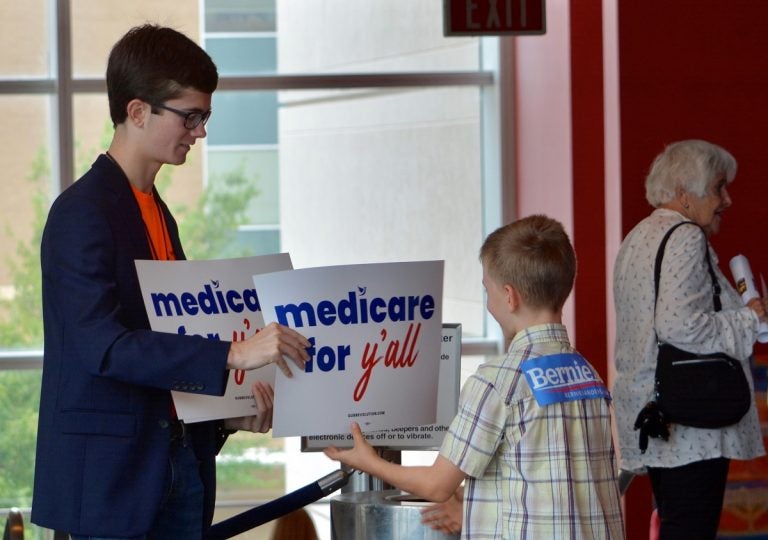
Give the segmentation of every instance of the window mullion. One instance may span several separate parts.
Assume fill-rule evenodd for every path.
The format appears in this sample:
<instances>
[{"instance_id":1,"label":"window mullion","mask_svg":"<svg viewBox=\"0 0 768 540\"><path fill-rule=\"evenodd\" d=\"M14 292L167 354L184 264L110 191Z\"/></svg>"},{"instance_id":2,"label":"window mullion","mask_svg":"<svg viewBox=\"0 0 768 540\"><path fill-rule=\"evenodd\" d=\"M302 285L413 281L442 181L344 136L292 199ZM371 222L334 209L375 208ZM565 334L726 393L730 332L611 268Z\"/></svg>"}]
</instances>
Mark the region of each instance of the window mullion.
<instances>
[{"instance_id":1,"label":"window mullion","mask_svg":"<svg viewBox=\"0 0 768 540\"><path fill-rule=\"evenodd\" d=\"M56 0L55 44L56 50L53 58L55 65L55 73L57 84L55 115L56 129L52 131L58 134L57 144L53 146L54 151L53 162L59 173L59 190L62 191L74 182L74 147L73 124L72 58L71 35L71 12L69 0Z\"/></svg>"}]
</instances>

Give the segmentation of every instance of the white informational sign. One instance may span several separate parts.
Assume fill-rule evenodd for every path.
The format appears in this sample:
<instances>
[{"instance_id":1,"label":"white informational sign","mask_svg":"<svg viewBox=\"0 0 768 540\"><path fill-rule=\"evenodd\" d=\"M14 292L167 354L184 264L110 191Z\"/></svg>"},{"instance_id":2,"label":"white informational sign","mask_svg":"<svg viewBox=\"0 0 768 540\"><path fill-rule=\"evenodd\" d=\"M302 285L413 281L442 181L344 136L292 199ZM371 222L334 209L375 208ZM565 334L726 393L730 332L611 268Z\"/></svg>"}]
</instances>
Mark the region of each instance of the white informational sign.
<instances>
[{"instance_id":1,"label":"white informational sign","mask_svg":"<svg viewBox=\"0 0 768 540\"><path fill-rule=\"evenodd\" d=\"M293 378L289 379L278 371L276 378L272 434L277 437L332 434L347 432L352 421L358 422L364 432L414 425L433 424L436 420L436 410L442 318L443 261L428 261L323 267L255 275L253 281L259 293L265 324L277 322L294 328L310 340L310 360L303 371L295 369Z\"/></svg>"},{"instance_id":2,"label":"white informational sign","mask_svg":"<svg viewBox=\"0 0 768 540\"><path fill-rule=\"evenodd\" d=\"M373 446L396 450L436 450L441 446L444 436L457 412L460 388L461 324L443 324L440 355L440 365L437 407L437 419L435 424L409 426L365 434L367 441ZM339 434L302 437L302 451L319 451L329 446L348 447L352 444L352 435L348 432Z\"/></svg>"},{"instance_id":3,"label":"white informational sign","mask_svg":"<svg viewBox=\"0 0 768 540\"><path fill-rule=\"evenodd\" d=\"M136 266L145 306L152 330L189 335L199 335L212 339L230 341L243 341L265 326L253 282L253 274L291 269L292 265L289 254L285 253L246 258L196 261L168 261L136 260ZM250 390L253 381L258 379L274 385L276 367L272 364L261 368L249 371L231 370L224 397L172 391L173 398L178 417L188 423L217 419L254 415L256 411L255 401Z\"/></svg>"}]
</instances>

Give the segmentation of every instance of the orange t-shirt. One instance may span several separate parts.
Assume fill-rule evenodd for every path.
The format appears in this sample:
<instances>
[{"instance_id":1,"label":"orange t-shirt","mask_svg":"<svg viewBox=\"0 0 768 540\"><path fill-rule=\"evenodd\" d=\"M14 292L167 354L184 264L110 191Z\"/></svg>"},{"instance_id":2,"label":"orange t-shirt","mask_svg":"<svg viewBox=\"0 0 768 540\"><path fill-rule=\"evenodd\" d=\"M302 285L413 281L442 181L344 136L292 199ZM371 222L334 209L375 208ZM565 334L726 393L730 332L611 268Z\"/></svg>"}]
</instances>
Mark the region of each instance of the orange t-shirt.
<instances>
[{"instance_id":1,"label":"orange t-shirt","mask_svg":"<svg viewBox=\"0 0 768 540\"><path fill-rule=\"evenodd\" d=\"M131 188L139 205L153 257L156 260L175 260L176 258L163 215L158 203L155 199L153 193L145 193L137 189L131 183Z\"/></svg>"},{"instance_id":2,"label":"orange t-shirt","mask_svg":"<svg viewBox=\"0 0 768 540\"><path fill-rule=\"evenodd\" d=\"M175 260L175 255L162 212L152 192L148 194L136 189L131 183L131 188L139 205L146 232L154 260ZM178 415L172 401L171 404L171 418L176 419Z\"/></svg>"}]
</instances>

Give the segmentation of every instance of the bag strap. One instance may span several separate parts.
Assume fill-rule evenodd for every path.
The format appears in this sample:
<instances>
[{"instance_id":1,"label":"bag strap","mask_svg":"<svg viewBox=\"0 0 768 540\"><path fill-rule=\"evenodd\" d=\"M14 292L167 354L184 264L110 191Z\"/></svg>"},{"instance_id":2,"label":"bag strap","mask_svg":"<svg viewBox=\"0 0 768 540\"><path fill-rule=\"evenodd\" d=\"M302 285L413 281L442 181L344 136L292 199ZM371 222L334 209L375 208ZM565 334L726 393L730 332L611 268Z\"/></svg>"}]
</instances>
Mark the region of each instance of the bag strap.
<instances>
[{"instance_id":1,"label":"bag strap","mask_svg":"<svg viewBox=\"0 0 768 540\"><path fill-rule=\"evenodd\" d=\"M719 311L723 308L720 299L721 288L714 272L710 259L708 243L705 231L696 223L692 221L684 221L674 225L667 231L662 240L656 256L654 271L654 322L655 320L655 315L661 271L661 266L664 254L665 247L669 238L675 229L683 225L690 224L699 227L702 232L705 244L705 258L712 284L714 310Z\"/></svg>"}]
</instances>

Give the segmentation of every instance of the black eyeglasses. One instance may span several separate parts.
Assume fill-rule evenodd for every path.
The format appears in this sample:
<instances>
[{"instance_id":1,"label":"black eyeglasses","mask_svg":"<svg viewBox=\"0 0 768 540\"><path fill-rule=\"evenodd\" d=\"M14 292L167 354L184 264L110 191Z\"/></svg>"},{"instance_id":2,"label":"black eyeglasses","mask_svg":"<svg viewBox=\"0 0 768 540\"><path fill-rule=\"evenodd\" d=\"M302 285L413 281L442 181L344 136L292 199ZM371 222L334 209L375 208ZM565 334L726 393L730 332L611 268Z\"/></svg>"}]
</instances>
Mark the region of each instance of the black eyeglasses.
<instances>
[{"instance_id":1,"label":"black eyeglasses","mask_svg":"<svg viewBox=\"0 0 768 540\"><path fill-rule=\"evenodd\" d=\"M177 109L161 104L153 104L152 108L158 108L172 112L178 115L184 119L184 127L189 130L195 129L197 127L201 124L205 125L213 111L210 109L204 112L194 111L189 112ZM151 111L156 114L155 110Z\"/></svg>"}]
</instances>

